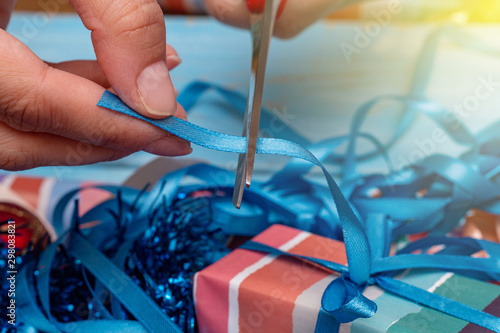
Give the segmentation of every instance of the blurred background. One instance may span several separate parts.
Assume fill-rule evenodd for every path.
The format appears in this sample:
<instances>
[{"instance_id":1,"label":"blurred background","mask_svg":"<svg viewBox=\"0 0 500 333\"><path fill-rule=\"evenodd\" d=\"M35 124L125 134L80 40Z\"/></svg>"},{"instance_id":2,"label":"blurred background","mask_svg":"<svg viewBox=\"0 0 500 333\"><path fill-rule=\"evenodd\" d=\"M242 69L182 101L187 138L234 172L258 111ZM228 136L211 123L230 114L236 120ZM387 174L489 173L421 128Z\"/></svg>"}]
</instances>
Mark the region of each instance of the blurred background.
<instances>
[{"instance_id":1,"label":"blurred background","mask_svg":"<svg viewBox=\"0 0 500 333\"><path fill-rule=\"evenodd\" d=\"M405 12L398 16L398 20L413 21L427 21L446 20L452 17L459 17L474 22L500 22L500 0L399 0ZM395 0L372 0L350 6L329 16L332 19L370 19L370 13L373 9L387 7L387 3ZM199 5L200 1L192 0L159 0L160 4L166 13L175 14L204 14L203 7ZM26 11L30 11L43 10L43 2L39 1L25 0L19 0L15 9ZM71 6L63 1L57 1L61 4L59 10L63 12L68 12L73 11Z\"/></svg>"}]
</instances>

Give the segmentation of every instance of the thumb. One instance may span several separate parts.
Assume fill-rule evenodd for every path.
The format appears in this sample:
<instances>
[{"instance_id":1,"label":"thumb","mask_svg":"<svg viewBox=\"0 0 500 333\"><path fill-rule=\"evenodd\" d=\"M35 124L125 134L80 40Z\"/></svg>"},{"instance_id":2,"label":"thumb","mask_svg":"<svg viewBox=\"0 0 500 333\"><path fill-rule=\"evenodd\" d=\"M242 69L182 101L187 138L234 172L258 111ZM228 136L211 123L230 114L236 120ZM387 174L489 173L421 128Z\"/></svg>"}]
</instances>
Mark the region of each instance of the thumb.
<instances>
[{"instance_id":1,"label":"thumb","mask_svg":"<svg viewBox=\"0 0 500 333\"><path fill-rule=\"evenodd\" d=\"M94 1L82 0L69 0L85 25L92 33L92 40L97 60L109 83L114 90L125 103L147 117L160 118L172 115L176 112L176 96L166 63L166 34L163 14L156 0L129 0L125 1L105 0Z\"/></svg>"}]
</instances>

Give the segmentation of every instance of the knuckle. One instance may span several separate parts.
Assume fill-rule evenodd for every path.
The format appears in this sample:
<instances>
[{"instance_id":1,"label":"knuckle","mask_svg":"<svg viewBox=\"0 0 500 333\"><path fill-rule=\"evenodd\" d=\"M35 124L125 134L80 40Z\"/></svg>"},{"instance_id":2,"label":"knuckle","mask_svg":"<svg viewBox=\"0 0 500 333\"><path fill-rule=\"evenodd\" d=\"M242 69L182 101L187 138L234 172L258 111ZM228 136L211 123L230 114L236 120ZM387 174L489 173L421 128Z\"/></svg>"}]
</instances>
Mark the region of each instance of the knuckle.
<instances>
[{"instance_id":1,"label":"knuckle","mask_svg":"<svg viewBox=\"0 0 500 333\"><path fill-rule=\"evenodd\" d=\"M5 94L7 96L0 102L2 106L1 120L12 128L20 131L31 132L41 132L51 130L54 125L59 123L57 115L51 112L51 108L46 108L47 102L47 97L40 88L43 87L47 71L43 71L40 76L36 77L37 81L32 84L27 84L13 92Z\"/></svg>"},{"instance_id":2,"label":"knuckle","mask_svg":"<svg viewBox=\"0 0 500 333\"><path fill-rule=\"evenodd\" d=\"M0 169L11 171L19 171L29 169L35 167L36 163L35 156L29 154L17 143L9 139L5 138L0 138L0 145L3 147L0 151Z\"/></svg>"},{"instance_id":3,"label":"knuckle","mask_svg":"<svg viewBox=\"0 0 500 333\"><path fill-rule=\"evenodd\" d=\"M119 38L138 38L140 42L149 40L141 37L149 35L156 36L160 33L165 34L165 26L162 11L156 2L122 1L113 2L113 6L108 10L114 12L109 15L110 25L114 30L115 36Z\"/></svg>"},{"instance_id":4,"label":"knuckle","mask_svg":"<svg viewBox=\"0 0 500 333\"><path fill-rule=\"evenodd\" d=\"M86 139L85 141L93 145L105 147L113 147L117 145L120 141L117 135L115 135L116 129L116 125L111 121L105 118L101 118L94 128L89 130L86 134Z\"/></svg>"},{"instance_id":5,"label":"knuckle","mask_svg":"<svg viewBox=\"0 0 500 333\"><path fill-rule=\"evenodd\" d=\"M93 142L90 143L96 145L103 147L114 148L115 148L120 146L121 144L120 136L113 133L107 133L103 135L99 138L99 139Z\"/></svg>"},{"instance_id":6,"label":"knuckle","mask_svg":"<svg viewBox=\"0 0 500 333\"><path fill-rule=\"evenodd\" d=\"M131 117L120 117L120 115L114 115L109 117L102 117L96 120L93 125L86 128L82 141L93 146L104 148L117 149L123 152L131 152L141 150L149 141L149 137L141 135L133 130L137 130L137 120Z\"/></svg>"},{"instance_id":7,"label":"knuckle","mask_svg":"<svg viewBox=\"0 0 500 333\"><path fill-rule=\"evenodd\" d=\"M7 171L21 171L26 169L28 168L23 167L24 165L24 161L13 155L8 155L4 153L6 152L2 152L1 154L0 152L0 169Z\"/></svg>"},{"instance_id":8,"label":"knuckle","mask_svg":"<svg viewBox=\"0 0 500 333\"><path fill-rule=\"evenodd\" d=\"M38 121L40 117L39 110L36 106L37 104L33 102L32 96L23 96L22 98L18 98L10 100L4 104L5 111L4 109L2 120L11 127L17 130L22 131L36 131L38 128Z\"/></svg>"},{"instance_id":9,"label":"knuckle","mask_svg":"<svg viewBox=\"0 0 500 333\"><path fill-rule=\"evenodd\" d=\"M124 142L128 142L128 138L130 138L130 130L131 126L126 126L127 124L124 126L119 126L114 122L112 118L101 118L94 128L86 133L86 139L85 141L95 146L104 147L114 149L120 149L124 147Z\"/></svg>"},{"instance_id":10,"label":"knuckle","mask_svg":"<svg viewBox=\"0 0 500 333\"><path fill-rule=\"evenodd\" d=\"M2 90L0 97L0 120L14 127L20 122L19 118L23 116L23 113L26 108L26 96L24 88L21 84L7 84ZM15 71L11 71L6 78L5 78L7 82L21 82L22 77L22 73L16 73Z\"/></svg>"}]
</instances>

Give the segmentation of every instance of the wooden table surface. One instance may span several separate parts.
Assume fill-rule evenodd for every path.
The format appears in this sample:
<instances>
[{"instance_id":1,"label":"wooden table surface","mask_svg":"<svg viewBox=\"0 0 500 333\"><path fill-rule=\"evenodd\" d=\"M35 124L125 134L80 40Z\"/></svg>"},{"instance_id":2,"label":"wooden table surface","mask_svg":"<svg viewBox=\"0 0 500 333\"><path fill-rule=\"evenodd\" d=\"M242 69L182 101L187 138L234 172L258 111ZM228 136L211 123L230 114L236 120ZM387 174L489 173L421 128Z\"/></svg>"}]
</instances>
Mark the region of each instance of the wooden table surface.
<instances>
[{"instance_id":1,"label":"wooden table surface","mask_svg":"<svg viewBox=\"0 0 500 333\"><path fill-rule=\"evenodd\" d=\"M44 11L44 4L48 4L49 2L57 6L57 11L62 12L73 12L73 8L67 2L63 0L45 1L21 0L17 0L15 8L16 10L25 11Z\"/></svg>"}]
</instances>

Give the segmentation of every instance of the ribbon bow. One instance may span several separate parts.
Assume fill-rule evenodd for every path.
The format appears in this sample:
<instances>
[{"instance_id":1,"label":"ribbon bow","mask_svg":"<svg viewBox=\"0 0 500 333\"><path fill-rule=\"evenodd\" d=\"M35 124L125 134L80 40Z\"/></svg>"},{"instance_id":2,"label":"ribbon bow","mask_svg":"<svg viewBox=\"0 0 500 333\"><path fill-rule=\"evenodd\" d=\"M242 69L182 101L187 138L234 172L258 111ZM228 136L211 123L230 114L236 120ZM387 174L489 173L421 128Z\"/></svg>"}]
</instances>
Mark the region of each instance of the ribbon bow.
<instances>
[{"instance_id":1,"label":"ribbon bow","mask_svg":"<svg viewBox=\"0 0 500 333\"><path fill-rule=\"evenodd\" d=\"M335 318L338 323L346 323L351 322L359 318L370 318L377 310L377 304L364 296L362 293L364 286L359 287L348 278L346 274L342 274L340 278L336 279L329 284L324 293L322 299L322 310ZM321 313L317 324L319 332L333 328L327 315Z\"/></svg>"},{"instance_id":2,"label":"ribbon bow","mask_svg":"<svg viewBox=\"0 0 500 333\"><path fill-rule=\"evenodd\" d=\"M398 280L392 277L402 270L416 268L432 268L450 272L458 272L462 274L484 279L498 279L500 275L500 245L495 243L467 238L457 239L443 237L437 238L430 237L411 244L393 257L386 254L379 258L374 257L368 252L371 258L368 266L361 265L363 258L359 257L359 252L347 252L348 267L330 261L304 256L287 253L260 243L250 241L244 244L241 248L277 255L282 255L310 262L330 271L335 271L341 273L340 277L332 281L324 291L321 302L321 306L316 325L315 333L338 332L341 323L351 322L359 318L370 318L377 310L377 305L361 293L369 285L376 285L391 293L416 303L489 329L495 332L500 332L500 319L485 312L473 308L450 299L427 291ZM433 255L423 254L408 254L409 251L426 249L436 245L448 245L441 253ZM347 235L346 240L346 249L351 247L349 243L353 240L369 240L376 239L378 235L374 234L370 237L359 237L359 235ZM491 258L473 258L466 256L471 252L480 250L487 251ZM375 250L375 242L367 242L366 246ZM456 248L460 249L461 254L451 254ZM376 244L384 244L377 240ZM354 281L353 276L359 279Z\"/></svg>"}]
</instances>

